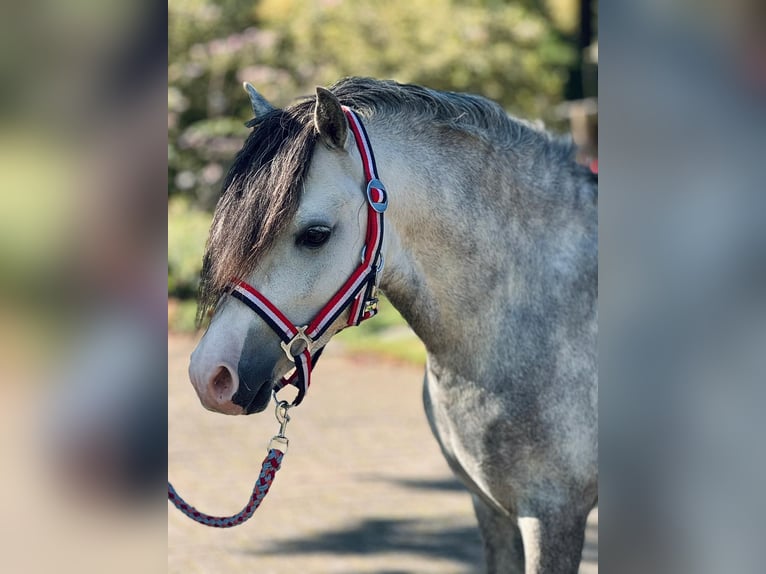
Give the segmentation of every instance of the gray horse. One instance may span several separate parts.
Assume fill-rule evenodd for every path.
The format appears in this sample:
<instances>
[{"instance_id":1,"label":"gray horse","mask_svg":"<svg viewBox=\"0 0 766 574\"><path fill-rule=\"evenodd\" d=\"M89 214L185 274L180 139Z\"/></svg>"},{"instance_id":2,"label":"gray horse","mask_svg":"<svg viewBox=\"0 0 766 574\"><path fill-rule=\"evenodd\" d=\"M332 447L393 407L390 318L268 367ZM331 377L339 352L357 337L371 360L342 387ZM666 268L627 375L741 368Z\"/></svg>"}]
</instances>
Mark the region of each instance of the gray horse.
<instances>
[{"instance_id":1,"label":"gray horse","mask_svg":"<svg viewBox=\"0 0 766 574\"><path fill-rule=\"evenodd\" d=\"M293 365L281 349L279 335L229 292L232 277L255 286L297 326L309 322L357 267L367 225L362 158L341 105L353 109L364 122L389 199L382 250L385 262L380 287L422 340L428 352L423 395L428 421L451 468L472 494L490 573L575 573L580 562L587 516L597 501L597 179L574 161L573 147L524 122L509 117L497 104L480 97L353 77L285 109L275 109L248 85L256 118L249 124L254 128L228 174L214 217L204 259L200 313L215 309L208 329L191 357L190 376L205 408L230 414L260 412L267 406L273 386ZM346 310L315 343L319 350L346 324Z\"/></svg>"}]
</instances>

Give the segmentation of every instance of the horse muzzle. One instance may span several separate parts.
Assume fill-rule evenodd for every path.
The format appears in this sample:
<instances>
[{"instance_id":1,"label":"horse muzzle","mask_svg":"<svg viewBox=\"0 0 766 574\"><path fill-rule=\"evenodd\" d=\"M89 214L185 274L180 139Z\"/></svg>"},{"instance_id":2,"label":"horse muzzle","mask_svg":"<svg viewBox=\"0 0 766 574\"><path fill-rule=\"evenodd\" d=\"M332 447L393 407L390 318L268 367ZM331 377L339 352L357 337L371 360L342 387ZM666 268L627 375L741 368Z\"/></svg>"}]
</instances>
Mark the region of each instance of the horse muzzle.
<instances>
[{"instance_id":1,"label":"horse muzzle","mask_svg":"<svg viewBox=\"0 0 766 574\"><path fill-rule=\"evenodd\" d=\"M278 355L273 353L243 354L236 363L231 356L228 360L219 356L216 361L204 352L198 353L194 351L189 366L189 377L203 406L210 411L231 415L251 414L261 412L268 406L274 386L273 374Z\"/></svg>"}]
</instances>

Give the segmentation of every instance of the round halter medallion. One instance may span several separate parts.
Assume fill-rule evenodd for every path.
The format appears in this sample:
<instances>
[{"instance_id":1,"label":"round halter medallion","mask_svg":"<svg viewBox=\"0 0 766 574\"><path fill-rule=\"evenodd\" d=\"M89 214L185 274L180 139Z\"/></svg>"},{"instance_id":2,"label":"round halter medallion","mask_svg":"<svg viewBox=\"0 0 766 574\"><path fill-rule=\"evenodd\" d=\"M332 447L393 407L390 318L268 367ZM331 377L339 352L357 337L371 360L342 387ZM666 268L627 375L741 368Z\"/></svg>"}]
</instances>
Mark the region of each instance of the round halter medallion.
<instances>
[{"instance_id":1,"label":"round halter medallion","mask_svg":"<svg viewBox=\"0 0 766 574\"><path fill-rule=\"evenodd\" d=\"M366 192L368 202L372 209L378 213L382 213L387 209L388 201L387 193L384 184L379 180L373 177L367 185ZM377 191L378 199L373 198L373 189Z\"/></svg>"}]
</instances>

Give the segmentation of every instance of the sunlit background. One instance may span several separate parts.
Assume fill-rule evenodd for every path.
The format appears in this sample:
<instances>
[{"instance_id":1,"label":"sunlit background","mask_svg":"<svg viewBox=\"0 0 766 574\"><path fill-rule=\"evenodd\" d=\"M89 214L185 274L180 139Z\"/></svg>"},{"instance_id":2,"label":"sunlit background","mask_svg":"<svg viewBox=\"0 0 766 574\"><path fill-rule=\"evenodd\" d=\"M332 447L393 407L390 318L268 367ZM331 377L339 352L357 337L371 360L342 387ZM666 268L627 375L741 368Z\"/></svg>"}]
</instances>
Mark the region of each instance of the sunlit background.
<instances>
[{"instance_id":1,"label":"sunlit background","mask_svg":"<svg viewBox=\"0 0 766 574\"><path fill-rule=\"evenodd\" d=\"M169 7L168 126L168 311L170 362L169 470L174 485L207 508L229 508L237 502L221 484L246 493L240 478L253 472L253 461L238 455L246 445L258 444L272 422L268 414L234 422L203 416L184 373L193 338L199 270L208 228L224 176L250 130L243 125L253 116L242 82L250 82L274 105L285 106L347 76L367 76L490 97L516 116L540 122L580 144L578 160L598 170L598 2L585 0L519 0L514 2L435 0L394 1L233 0L229 1L171 0ZM195 564L208 571L277 569L279 548L296 548L283 556L280 572L374 572L385 566L392 571L472 572L480 568L482 550L468 492L453 478L427 426L421 404L420 385L426 350L396 311L385 299L375 319L335 336L316 373L312 396L295 416L289 469L282 472L270 497L248 526L222 539L186 523L171 510L169 521L169 571L181 572ZM419 464L408 464L397 473L401 483L425 484L419 490L407 489L392 479L384 489L386 470L397 464L394 452L386 457L386 444L404 460L407 456L395 439L419 446ZM338 449L331 465L339 468L333 484L328 482L331 471L315 471L340 431L352 435ZM333 382L358 372L361 377L346 390L331 396ZM587 573L596 572L596 539L589 536ZM313 473L309 485L293 484L301 474ZM224 464L221 473L209 470L212 457ZM397 424L413 414L417 417L397 433ZM350 397L357 397L353 411L342 407ZM374 365L354 363L367 357ZM366 467L368 475L360 485L360 475Z\"/></svg>"},{"instance_id":2,"label":"sunlit background","mask_svg":"<svg viewBox=\"0 0 766 574\"><path fill-rule=\"evenodd\" d=\"M221 177L249 114L238 84L247 78L279 105L347 74L369 74L489 95L515 114L540 118L559 131L575 130L578 112L567 101L583 102L584 134L593 114L593 75L601 46L598 110L601 217L601 566L608 572L761 572L763 531L764 341L764 176L766 73L764 3L759 0L638 2L619 0L599 6L588 47L578 41L581 22L573 2L439 2L343 3L250 2L170 3L170 50L166 50L166 8L152 2L3 2L0 25L0 361L3 537L2 572L152 572L166 569L165 433L166 384L166 294L187 302L195 287L195 251ZM172 247L166 275L166 206ZM188 322L169 308L167 318L183 330Z\"/></svg>"}]
</instances>

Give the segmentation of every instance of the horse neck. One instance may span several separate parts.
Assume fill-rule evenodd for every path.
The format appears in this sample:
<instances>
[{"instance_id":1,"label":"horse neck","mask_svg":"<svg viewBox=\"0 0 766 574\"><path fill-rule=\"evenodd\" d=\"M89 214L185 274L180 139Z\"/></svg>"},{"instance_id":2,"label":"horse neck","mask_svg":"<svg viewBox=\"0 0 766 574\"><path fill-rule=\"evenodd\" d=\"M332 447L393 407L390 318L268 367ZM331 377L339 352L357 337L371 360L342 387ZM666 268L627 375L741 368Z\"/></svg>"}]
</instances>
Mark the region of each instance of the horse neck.
<instances>
[{"instance_id":1,"label":"horse neck","mask_svg":"<svg viewBox=\"0 0 766 574\"><path fill-rule=\"evenodd\" d=\"M554 300L541 304L540 292L552 298L551 285L555 282L557 291L566 291L570 283L574 288L583 273L595 272L596 193L583 178L575 178L573 166L547 165L541 158L495 149L471 135L452 133L449 138L430 132L385 133L385 128L370 124L380 173L391 195L386 230L386 264L380 287L424 342L431 357L453 355L457 349L482 365L494 347L486 343L505 336L503 322L514 304L556 305Z\"/></svg>"}]
</instances>

